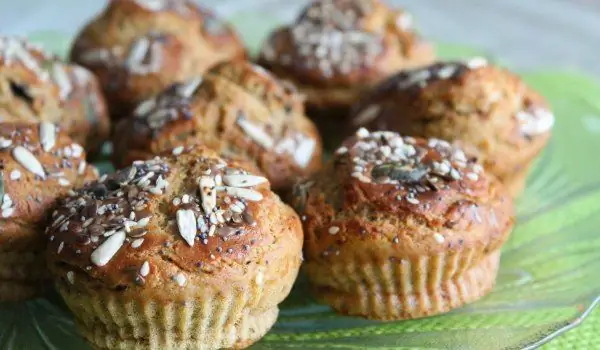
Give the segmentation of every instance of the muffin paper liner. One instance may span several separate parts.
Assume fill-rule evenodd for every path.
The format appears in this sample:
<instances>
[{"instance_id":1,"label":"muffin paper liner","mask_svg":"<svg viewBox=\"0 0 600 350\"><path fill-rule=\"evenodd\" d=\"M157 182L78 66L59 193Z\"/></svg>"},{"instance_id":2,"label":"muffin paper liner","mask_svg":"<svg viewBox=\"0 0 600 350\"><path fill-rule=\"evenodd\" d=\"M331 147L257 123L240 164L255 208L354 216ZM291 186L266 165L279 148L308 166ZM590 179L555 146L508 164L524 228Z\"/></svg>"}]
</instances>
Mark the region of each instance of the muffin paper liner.
<instances>
[{"instance_id":1,"label":"muffin paper liner","mask_svg":"<svg viewBox=\"0 0 600 350\"><path fill-rule=\"evenodd\" d=\"M455 253L399 259L387 259L362 253L358 253L353 261L333 261L329 264L318 264L314 262L307 264L307 273L313 285L317 299L331 306L339 312L348 315L357 315L373 319L388 320L417 318L442 313L479 299L490 291L495 283L501 253L497 251L485 254L481 249L471 249Z\"/></svg>"},{"instance_id":2,"label":"muffin paper liner","mask_svg":"<svg viewBox=\"0 0 600 350\"><path fill-rule=\"evenodd\" d=\"M201 298L180 302L164 300L164 302L138 299L123 296L116 291L76 291L64 283L58 283L57 288L68 306L73 311L79 331L95 349L202 349L245 348L264 336L276 321L278 313L278 307L262 310L258 310L248 307L248 302L252 303L261 294L257 286L228 291L224 294L207 289Z\"/></svg>"},{"instance_id":3,"label":"muffin paper liner","mask_svg":"<svg viewBox=\"0 0 600 350\"><path fill-rule=\"evenodd\" d=\"M0 251L0 301L16 301L29 299L41 294L49 284L47 271L44 258L42 254L31 252Z\"/></svg>"}]
</instances>

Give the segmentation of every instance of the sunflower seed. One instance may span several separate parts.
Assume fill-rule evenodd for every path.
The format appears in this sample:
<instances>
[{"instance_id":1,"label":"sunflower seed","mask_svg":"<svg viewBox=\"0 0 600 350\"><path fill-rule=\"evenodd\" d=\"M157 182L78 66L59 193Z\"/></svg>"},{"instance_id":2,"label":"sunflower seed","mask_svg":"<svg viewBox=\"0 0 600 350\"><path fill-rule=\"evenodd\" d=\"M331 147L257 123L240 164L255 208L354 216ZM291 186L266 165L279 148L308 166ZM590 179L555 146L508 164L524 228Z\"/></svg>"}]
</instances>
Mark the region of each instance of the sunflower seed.
<instances>
[{"instance_id":1,"label":"sunflower seed","mask_svg":"<svg viewBox=\"0 0 600 350\"><path fill-rule=\"evenodd\" d=\"M109 237L99 246L92 252L91 257L91 262L95 265L100 267L106 265L114 256L119 250L122 246L125 240L126 236L125 231L120 230Z\"/></svg>"},{"instance_id":2,"label":"sunflower seed","mask_svg":"<svg viewBox=\"0 0 600 350\"><path fill-rule=\"evenodd\" d=\"M59 96L62 100L66 99L72 90L72 85L69 77L62 64L58 63L55 63L52 68L51 73L53 79L59 87Z\"/></svg>"},{"instance_id":3,"label":"sunflower seed","mask_svg":"<svg viewBox=\"0 0 600 350\"><path fill-rule=\"evenodd\" d=\"M254 141L263 147L269 149L273 147L275 143L271 136L261 128L243 118L238 118L237 123L244 132Z\"/></svg>"},{"instance_id":4,"label":"sunflower seed","mask_svg":"<svg viewBox=\"0 0 600 350\"><path fill-rule=\"evenodd\" d=\"M145 261L142 265L139 271L139 273L142 277L146 277L150 272L150 266L148 262L149 261Z\"/></svg>"},{"instance_id":5,"label":"sunflower seed","mask_svg":"<svg viewBox=\"0 0 600 350\"><path fill-rule=\"evenodd\" d=\"M356 126L364 125L374 120L379 114L381 110L381 106L376 104L372 104L374 105L370 105L364 109L352 120L352 124Z\"/></svg>"},{"instance_id":6,"label":"sunflower seed","mask_svg":"<svg viewBox=\"0 0 600 350\"><path fill-rule=\"evenodd\" d=\"M133 249L137 249L138 248L143 244L144 240L144 238L139 238L132 241L131 246Z\"/></svg>"},{"instance_id":7,"label":"sunflower seed","mask_svg":"<svg viewBox=\"0 0 600 350\"><path fill-rule=\"evenodd\" d=\"M134 111L134 115L139 117L144 116L151 111L156 107L156 100L154 99L149 99L142 102L138 105Z\"/></svg>"},{"instance_id":8,"label":"sunflower seed","mask_svg":"<svg viewBox=\"0 0 600 350\"><path fill-rule=\"evenodd\" d=\"M56 140L56 128L54 124L44 121L40 123L39 131L40 137L40 142L44 151L48 152L55 146Z\"/></svg>"},{"instance_id":9,"label":"sunflower seed","mask_svg":"<svg viewBox=\"0 0 600 350\"><path fill-rule=\"evenodd\" d=\"M68 271L66 275L67 277L68 282L73 285L75 281L75 275L73 271Z\"/></svg>"},{"instance_id":10,"label":"sunflower seed","mask_svg":"<svg viewBox=\"0 0 600 350\"><path fill-rule=\"evenodd\" d=\"M183 84L177 87L177 94L180 96L184 97L188 97L192 96L197 89L200 84L202 83L203 79L202 77L198 77Z\"/></svg>"},{"instance_id":11,"label":"sunflower seed","mask_svg":"<svg viewBox=\"0 0 600 350\"><path fill-rule=\"evenodd\" d=\"M10 208L6 208L2 209L2 216L3 218L7 218L11 217L14 213L15 209L14 207L8 207Z\"/></svg>"},{"instance_id":12,"label":"sunflower seed","mask_svg":"<svg viewBox=\"0 0 600 350\"><path fill-rule=\"evenodd\" d=\"M45 179L45 172L42 165L34 155L30 151L25 148L21 146L18 146L13 149L12 156L25 168L29 171L36 175L42 177L40 178Z\"/></svg>"},{"instance_id":13,"label":"sunflower seed","mask_svg":"<svg viewBox=\"0 0 600 350\"><path fill-rule=\"evenodd\" d=\"M230 175L223 175L223 181L226 185L234 187L252 187L261 184L266 183L268 180L265 178L260 176L240 174L234 174Z\"/></svg>"},{"instance_id":14,"label":"sunflower seed","mask_svg":"<svg viewBox=\"0 0 600 350\"><path fill-rule=\"evenodd\" d=\"M316 144L314 140L306 138L301 140L296 149L294 153L294 158L296 162L300 167L304 168L309 165L310 161L312 158Z\"/></svg>"},{"instance_id":15,"label":"sunflower seed","mask_svg":"<svg viewBox=\"0 0 600 350\"><path fill-rule=\"evenodd\" d=\"M251 201L259 201L263 199L263 195L259 192L251 189L234 187L225 186L223 187L219 187L218 190L224 190L228 194L235 197Z\"/></svg>"},{"instance_id":16,"label":"sunflower seed","mask_svg":"<svg viewBox=\"0 0 600 350\"><path fill-rule=\"evenodd\" d=\"M487 66L488 63L486 59L482 57L475 57L466 62L466 64L469 69L475 69Z\"/></svg>"},{"instance_id":17,"label":"sunflower seed","mask_svg":"<svg viewBox=\"0 0 600 350\"><path fill-rule=\"evenodd\" d=\"M83 175L85 172L87 163L85 162L87 161L82 160L79 165L78 168L78 173L79 175Z\"/></svg>"},{"instance_id":18,"label":"sunflower seed","mask_svg":"<svg viewBox=\"0 0 600 350\"><path fill-rule=\"evenodd\" d=\"M206 214L211 213L216 205L216 199L215 182L213 178L209 176L201 176L198 181L201 197L201 202L203 210Z\"/></svg>"},{"instance_id":19,"label":"sunflower seed","mask_svg":"<svg viewBox=\"0 0 600 350\"><path fill-rule=\"evenodd\" d=\"M177 211L176 218L179 232L182 237L190 246L194 247L194 241L196 234L196 218L193 210L181 209Z\"/></svg>"}]
</instances>

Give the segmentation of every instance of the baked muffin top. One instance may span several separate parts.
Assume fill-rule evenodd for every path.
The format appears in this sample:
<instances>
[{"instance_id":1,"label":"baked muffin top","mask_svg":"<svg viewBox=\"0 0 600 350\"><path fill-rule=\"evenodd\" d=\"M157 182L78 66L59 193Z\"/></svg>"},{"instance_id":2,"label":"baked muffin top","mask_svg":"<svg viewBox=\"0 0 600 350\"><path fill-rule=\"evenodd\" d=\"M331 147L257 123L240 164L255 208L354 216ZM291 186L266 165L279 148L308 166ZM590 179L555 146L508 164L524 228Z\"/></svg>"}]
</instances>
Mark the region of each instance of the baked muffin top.
<instances>
[{"instance_id":1,"label":"baked muffin top","mask_svg":"<svg viewBox=\"0 0 600 350\"><path fill-rule=\"evenodd\" d=\"M506 70L489 64L484 58L475 58L465 61L439 62L423 68L400 72L381 83L365 94L353 108L351 115L351 123L354 128L364 127L376 130L393 130L418 135L429 125L442 121L475 116L482 123L496 124L504 123L503 131L497 130L498 138L510 143L518 143L522 140L548 135L554 123L554 117L546 101L538 94L523 83L520 78ZM456 139L461 135L447 135L447 139ZM455 132L450 127L447 133Z\"/></svg>"},{"instance_id":2,"label":"baked muffin top","mask_svg":"<svg viewBox=\"0 0 600 350\"><path fill-rule=\"evenodd\" d=\"M4 97L0 103L0 121L21 122L34 122L45 121L60 125L65 131L79 142L88 146L87 140L90 133L86 129L90 129L102 139L108 135L109 124L104 99L97 85L96 79L86 68L73 64L67 64L54 55L37 46L19 38L0 36L0 92Z\"/></svg>"},{"instance_id":3,"label":"baked muffin top","mask_svg":"<svg viewBox=\"0 0 600 350\"><path fill-rule=\"evenodd\" d=\"M218 157L214 151L200 147L178 155L136 162L129 167L102 178L63 201L52 215L52 222L47 231L50 241L49 249L51 261L59 262L86 276L85 284L126 289L135 285L153 289L159 294L198 292L202 285L200 278L219 275L221 282L244 279L244 272L260 268L269 258L282 253L292 241L302 241L299 218L269 190L267 178L250 174L237 163L226 162Z\"/></svg>"},{"instance_id":4,"label":"baked muffin top","mask_svg":"<svg viewBox=\"0 0 600 350\"><path fill-rule=\"evenodd\" d=\"M346 240L376 240L387 239L407 254L419 254L483 242L495 242L495 246L499 245L498 237L508 234L507 230L513 223L513 211L512 202L505 189L495 178L488 176L480 165L473 159L469 159L462 150L442 140L404 137L392 132L369 132L365 129L360 129L355 136L346 141L337 151L324 170L310 181L297 186L297 205L308 227L326 227L317 239L308 239L307 250L313 254L328 255ZM339 237L338 231L353 237Z\"/></svg>"},{"instance_id":5,"label":"baked muffin top","mask_svg":"<svg viewBox=\"0 0 600 350\"><path fill-rule=\"evenodd\" d=\"M327 87L344 86L352 87L358 83L369 85L400 69L417 66L432 61L433 55L431 47L423 42L413 28L411 16L404 11L391 8L379 0L323 0L311 2L302 12L294 23L276 30L266 41L261 51L259 62L283 77L302 85Z\"/></svg>"},{"instance_id":6,"label":"baked muffin top","mask_svg":"<svg viewBox=\"0 0 600 350\"><path fill-rule=\"evenodd\" d=\"M194 79L184 84L177 84L156 97L142 103L134 110L134 116L121 123L115 136L115 145L126 152L116 155L116 164L124 164L136 157L143 158L143 154L156 154L192 143L202 143L229 157L250 159L270 180L273 187L277 189L288 186L299 176L310 174L320 167L321 153L321 141L315 127L304 115L303 99L292 86L280 81L260 67L244 61L233 61L219 64L211 69L201 78ZM132 133L138 136L131 139Z\"/></svg>"},{"instance_id":7,"label":"baked muffin top","mask_svg":"<svg viewBox=\"0 0 600 350\"><path fill-rule=\"evenodd\" d=\"M42 120L58 123L61 116L60 89L58 84L50 74L47 68L47 62L51 63L57 61L57 57L47 52L40 47L18 38L0 36L0 92L4 98L0 104L0 120L34 122Z\"/></svg>"},{"instance_id":8,"label":"baked muffin top","mask_svg":"<svg viewBox=\"0 0 600 350\"><path fill-rule=\"evenodd\" d=\"M0 243L5 246L11 242L14 236L27 234L41 231L40 224L46 217L46 212L58 198L97 178L97 170L85 162L85 152L82 147L74 142L54 125L46 122L40 124L0 123Z\"/></svg>"},{"instance_id":9,"label":"baked muffin top","mask_svg":"<svg viewBox=\"0 0 600 350\"><path fill-rule=\"evenodd\" d=\"M154 95L175 82L182 81L202 73L209 67L222 60L246 57L246 52L241 41L231 27L220 20L211 12L187 0L162 0L158 1L126 0L116 0L110 2L101 14L85 26L75 41L71 54L71 58L94 71L99 78L111 105L112 118L120 118L129 114L138 103Z\"/></svg>"}]
</instances>

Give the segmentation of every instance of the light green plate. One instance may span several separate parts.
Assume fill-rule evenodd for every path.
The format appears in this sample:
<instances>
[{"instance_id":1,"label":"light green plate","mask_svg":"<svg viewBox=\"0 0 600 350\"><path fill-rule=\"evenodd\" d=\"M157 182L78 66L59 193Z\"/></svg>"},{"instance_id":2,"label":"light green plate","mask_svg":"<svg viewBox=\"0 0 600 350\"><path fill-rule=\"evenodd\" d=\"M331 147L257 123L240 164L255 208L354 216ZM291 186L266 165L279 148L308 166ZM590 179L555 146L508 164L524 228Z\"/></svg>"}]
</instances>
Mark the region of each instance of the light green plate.
<instances>
[{"instance_id":1,"label":"light green plate","mask_svg":"<svg viewBox=\"0 0 600 350\"><path fill-rule=\"evenodd\" d=\"M316 304L309 296L304 282L300 279L292 294L283 304L279 320L271 332L253 348L258 349L416 349L526 349L535 347L579 323L596 303L600 293L600 163L595 160L600 149L600 86L579 74L547 73L524 73L524 78L550 100L557 116L555 131L551 142L532 170L526 191L518 203L518 225L511 239L505 247L497 286L489 296L476 303L442 316L410 321L384 323L334 315L328 307ZM16 305L0 305L0 349L87 349L85 342L77 335L71 316L55 294L47 298ZM67 43L46 32L37 37L56 50L64 49ZM445 57L470 55L475 52L464 48L440 46Z\"/></svg>"}]
</instances>

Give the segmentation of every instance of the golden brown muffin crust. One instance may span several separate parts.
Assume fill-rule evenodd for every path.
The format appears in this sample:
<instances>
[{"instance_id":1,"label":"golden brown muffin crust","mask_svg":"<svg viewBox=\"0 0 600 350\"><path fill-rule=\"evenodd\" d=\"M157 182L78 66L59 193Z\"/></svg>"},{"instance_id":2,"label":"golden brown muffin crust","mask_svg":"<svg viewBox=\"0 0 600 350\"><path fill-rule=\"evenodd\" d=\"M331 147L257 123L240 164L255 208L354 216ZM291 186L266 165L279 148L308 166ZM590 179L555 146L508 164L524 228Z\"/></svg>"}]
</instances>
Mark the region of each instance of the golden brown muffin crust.
<instances>
[{"instance_id":1,"label":"golden brown muffin crust","mask_svg":"<svg viewBox=\"0 0 600 350\"><path fill-rule=\"evenodd\" d=\"M182 81L203 73L208 68L220 61L235 58L245 58L246 52L242 43L232 28L217 18L209 11L187 0L165 0L157 1L117 0L111 2L101 14L84 27L75 42L71 52L71 58L89 68L97 75L110 103L111 117L119 119L130 114L138 103L158 93L175 82Z\"/></svg>"},{"instance_id":2,"label":"golden brown muffin crust","mask_svg":"<svg viewBox=\"0 0 600 350\"><path fill-rule=\"evenodd\" d=\"M266 178L249 174L235 163L225 162L209 149L201 147L180 155L137 162L130 167L103 178L66 200L52 216L53 222L48 231L49 240L48 257L53 270L64 275L62 279L72 285L85 284L88 289L104 288L158 300L188 300L208 286L225 290L233 285L248 283L258 275L262 280L257 282L275 281L280 273L287 273L289 266L299 264L302 235L299 217L270 190ZM290 260L283 264L269 264L269 261L281 261L285 256Z\"/></svg>"},{"instance_id":3,"label":"golden brown muffin crust","mask_svg":"<svg viewBox=\"0 0 600 350\"><path fill-rule=\"evenodd\" d=\"M34 251L45 244L41 234L43 230L41 224L46 218L47 211L59 197L66 195L74 188L80 187L97 178L97 170L85 162L85 153L82 147L71 140L65 132L59 131L51 123L44 122L40 124L0 123L0 246L3 251L18 250L29 250Z\"/></svg>"},{"instance_id":4,"label":"golden brown muffin crust","mask_svg":"<svg viewBox=\"0 0 600 350\"><path fill-rule=\"evenodd\" d=\"M352 128L365 127L374 130L393 130L403 134L424 137L434 137L461 142L466 151L480 159L484 166L503 181L516 173L522 172L547 143L554 120L549 106L541 96L529 88L516 76L506 70L489 65L484 59L477 58L466 62L453 62L437 63L425 68L398 73L365 94L352 110L350 123Z\"/></svg>"},{"instance_id":5,"label":"golden brown muffin crust","mask_svg":"<svg viewBox=\"0 0 600 350\"><path fill-rule=\"evenodd\" d=\"M277 29L267 40L261 51L259 62L282 78L292 81L307 95L309 103L323 106L351 104L357 93L365 86L372 85L389 75L401 69L414 67L431 62L433 58L433 52L430 46L422 40L414 30L410 15L402 10L396 10L377 0L361 1L351 0L312 1L299 16L294 24Z\"/></svg>"},{"instance_id":6,"label":"golden brown muffin crust","mask_svg":"<svg viewBox=\"0 0 600 350\"><path fill-rule=\"evenodd\" d=\"M103 97L94 76L82 67L62 62L58 57L37 46L20 39L9 37L0 37L0 121L27 122L32 123L45 121L60 125L75 141L94 151L98 149L101 143L108 137L109 121Z\"/></svg>"},{"instance_id":7,"label":"golden brown muffin crust","mask_svg":"<svg viewBox=\"0 0 600 350\"><path fill-rule=\"evenodd\" d=\"M484 245L487 251L495 251L506 240L514 221L512 202L502 185L485 174L482 167L467 157L463 151L442 140L403 137L391 132L369 132L362 128L356 136L347 141L336 153L323 172L297 189L297 206L303 217L306 235L305 252L308 260L333 259L345 250L364 249L380 250L391 256L410 256L429 255Z\"/></svg>"},{"instance_id":8,"label":"golden brown muffin crust","mask_svg":"<svg viewBox=\"0 0 600 350\"><path fill-rule=\"evenodd\" d=\"M214 149L225 156L251 161L269 178L274 189L278 190L290 187L297 178L311 174L320 168L322 148L320 138L315 127L305 116L301 97L292 86L282 83L260 67L241 61L222 63L209 70L205 76L170 88L156 98L143 102L134 112L134 116L122 122L117 129L114 138L115 147L125 152L115 154L115 164L123 166L137 159L146 159L150 156L174 149L176 154L185 144L201 143Z\"/></svg>"}]
</instances>

